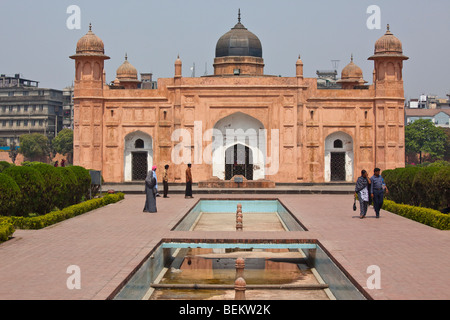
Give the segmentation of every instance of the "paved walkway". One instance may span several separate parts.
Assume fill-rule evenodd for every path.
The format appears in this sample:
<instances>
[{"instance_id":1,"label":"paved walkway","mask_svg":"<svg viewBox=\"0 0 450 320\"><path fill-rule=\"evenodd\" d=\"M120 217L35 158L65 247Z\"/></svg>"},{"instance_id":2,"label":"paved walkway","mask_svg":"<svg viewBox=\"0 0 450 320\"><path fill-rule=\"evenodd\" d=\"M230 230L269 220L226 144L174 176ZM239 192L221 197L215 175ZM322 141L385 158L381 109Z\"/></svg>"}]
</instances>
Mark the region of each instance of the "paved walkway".
<instances>
[{"instance_id":1,"label":"paved walkway","mask_svg":"<svg viewBox=\"0 0 450 320\"><path fill-rule=\"evenodd\" d=\"M231 239L236 238L236 232L177 232L169 231L200 198L186 200L182 195L172 195L170 199L158 198L158 214L143 214L144 195L127 195L125 200L44 229L36 231L17 230L13 239L0 245L0 299L107 299L154 247L164 238ZM381 268L381 290L366 290L375 299L450 299L450 232L434 229L390 213L382 212L381 219L368 218L360 221L352 210L352 197L348 195L279 195L277 196L310 231L304 232L244 232L239 234L239 238L252 239L318 239L323 245L364 289L368 278L367 267L375 264ZM81 273L81 290L68 290L66 283L68 277L67 268L72 265L80 266ZM201 198L215 197L264 198L264 195L205 195Z\"/></svg>"}]
</instances>

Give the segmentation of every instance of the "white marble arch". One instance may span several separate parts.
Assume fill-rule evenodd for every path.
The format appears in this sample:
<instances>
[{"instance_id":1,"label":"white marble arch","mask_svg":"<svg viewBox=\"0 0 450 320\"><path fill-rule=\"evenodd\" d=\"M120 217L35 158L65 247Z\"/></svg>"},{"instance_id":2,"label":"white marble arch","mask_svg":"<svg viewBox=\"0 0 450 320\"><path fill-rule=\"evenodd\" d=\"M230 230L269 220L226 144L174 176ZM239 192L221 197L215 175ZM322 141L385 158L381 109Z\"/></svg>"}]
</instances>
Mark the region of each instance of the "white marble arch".
<instances>
[{"instance_id":1,"label":"white marble arch","mask_svg":"<svg viewBox=\"0 0 450 320\"><path fill-rule=\"evenodd\" d=\"M220 144L215 143L212 152L212 162L213 176L217 177L222 180L225 180L226 154L226 150L231 147L238 144L247 147L252 151L253 169L253 180L265 179L266 139L266 132L261 130L265 129L263 124L255 118L241 112L237 112L226 117L218 121L214 127L214 139L216 139L216 135L220 130L223 140ZM237 138L227 134L227 130L230 130L241 136Z\"/></svg>"},{"instance_id":2,"label":"white marble arch","mask_svg":"<svg viewBox=\"0 0 450 320\"><path fill-rule=\"evenodd\" d=\"M153 165L153 140L151 136L141 131L136 131L129 134L125 137L124 150L124 182L132 182L132 152L147 152L148 156L148 167L150 171ZM139 140L143 140L138 142L138 145L143 142L143 148L136 148L136 142Z\"/></svg>"},{"instance_id":3,"label":"white marble arch","mask_svg":"<svg viewBox=\"0 0 450 320\"><path fill-rule=\"evenodd\" d=\"M354 159L353 140L351 136L344 132L339 131L329 135L325 140L325 173L324 177L326 182L331 182L331 153L338 152L345 153L345 160L346 182L353 182L354 172Z\"/></svg>"}]
</instances>

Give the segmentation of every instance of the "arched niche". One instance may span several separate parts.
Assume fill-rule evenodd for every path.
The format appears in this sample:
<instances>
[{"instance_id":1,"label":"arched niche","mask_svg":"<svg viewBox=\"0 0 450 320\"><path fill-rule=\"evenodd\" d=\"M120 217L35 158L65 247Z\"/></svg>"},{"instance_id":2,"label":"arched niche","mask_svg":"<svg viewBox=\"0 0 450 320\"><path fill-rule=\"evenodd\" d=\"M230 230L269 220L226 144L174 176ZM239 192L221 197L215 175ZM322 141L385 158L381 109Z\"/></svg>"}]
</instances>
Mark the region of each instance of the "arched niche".
<instances>
[{"instance_id":1,"label":"arched niche","mask_svg":"<svg viewBox=\"0 0 450 320\"><path fill-rule=\"evenodd\" d=\"M354 174L354 159L353 140L351 136L344 132L339 131L331 134L325 139L325 182L352 182Z\"/></svg>"},{"instance_id":2,"label":"arched niche","mask_svg":"<svg viewBox=\"0 0 450 320\"><path fill-rule=\"evenodd\" d=\"M147 173L153 165L153 140L151 136L141 131L136 131L129 134L125 137L124 150L124 181L127 182L144 180Z\"/></svg>"}]
</instances>

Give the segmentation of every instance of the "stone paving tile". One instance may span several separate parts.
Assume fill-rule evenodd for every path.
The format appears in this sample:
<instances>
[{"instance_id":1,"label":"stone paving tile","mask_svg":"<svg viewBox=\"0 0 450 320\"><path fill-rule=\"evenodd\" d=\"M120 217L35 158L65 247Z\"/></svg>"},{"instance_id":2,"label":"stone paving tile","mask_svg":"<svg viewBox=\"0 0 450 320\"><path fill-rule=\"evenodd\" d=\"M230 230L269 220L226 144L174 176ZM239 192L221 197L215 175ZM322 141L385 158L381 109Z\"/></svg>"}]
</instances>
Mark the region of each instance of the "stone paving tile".
<instances>
[{"instance_id":1,"label":"stone paving tile","mask_svg":"<svg viewBox=\"0 0 450 320\"><path fill-rule=\"evenodd\" d=\"M367 267L375 264L381 268L381 290L366 290L375 299L450 299L450 250L450 237L448 231L440 231L384 211L379 220L369 217L363 220L358 219L356 213L351 210L352 197L347 195L235 195L204 195L188 200L181 195L173 195L168 199L158 198L158 214L142 213L144 195L127 195L125 200L39 231L17 230L13 239L0 245L0 299L106 299L162 239L259 239L288 240L299 239L312 240L317 239L362 287L367 287L366 282L368 278ZM298 219L308 228L307 232L186 232L170 231L176 224L200 198L269 198L279 198ZM78 265L81 269L81 290L69 290L65 284L69 276L66 272L69 265ZM373 209L369 209L369 215L374 215Z\"/></svg>"}]
</instances>

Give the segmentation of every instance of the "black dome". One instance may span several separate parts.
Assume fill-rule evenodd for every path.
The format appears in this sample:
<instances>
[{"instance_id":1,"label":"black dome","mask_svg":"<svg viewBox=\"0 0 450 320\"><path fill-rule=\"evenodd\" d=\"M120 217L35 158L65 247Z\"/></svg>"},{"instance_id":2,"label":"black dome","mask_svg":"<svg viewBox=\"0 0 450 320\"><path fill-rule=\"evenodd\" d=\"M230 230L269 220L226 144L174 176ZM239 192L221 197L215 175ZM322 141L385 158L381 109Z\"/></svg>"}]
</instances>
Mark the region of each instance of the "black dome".
<instances>
[{"instance_id":1,"label":"black dome","mask_svg":"<svg viewBox=\"0 0 450 320\"><path fill-rule=\"evenodd\" d=\"M257 57L262 58L262 46L260 41L258 37L254 34L246 29L239 21L231 30L220 38L217 44L216 49L216 58L220 57L233 56L246 56Z\"/></svg>"}]
</instances>

